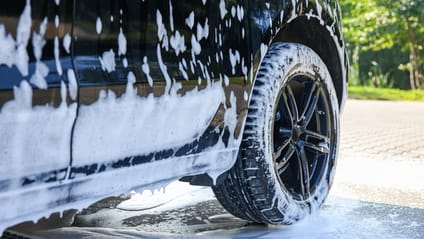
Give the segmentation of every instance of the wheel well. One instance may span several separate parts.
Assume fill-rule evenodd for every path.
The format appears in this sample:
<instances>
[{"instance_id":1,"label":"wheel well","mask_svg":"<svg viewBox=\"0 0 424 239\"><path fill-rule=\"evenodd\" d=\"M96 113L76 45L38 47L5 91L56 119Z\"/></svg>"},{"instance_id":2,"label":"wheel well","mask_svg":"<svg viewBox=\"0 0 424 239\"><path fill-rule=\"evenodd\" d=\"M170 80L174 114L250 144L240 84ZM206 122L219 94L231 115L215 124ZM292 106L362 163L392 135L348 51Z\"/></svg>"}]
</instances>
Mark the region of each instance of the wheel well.
<instances>
[{"instance_id":1,"label":"wheel well","mask_svg":"<svg viewBox=\"0 0 424 239\"><path fill-rule=\"evenodd\" d=\"M341 68L345 64L340 62L340 58L335 41L326 28L322 25L318 19L314 18L309 19L305 16L301 16L287 24L281 29L273 40L273 42L288 42L299 43L307 46L314 50L321 58L326 65L332 77L332 79L337 95L339 106L341 105L344 95L344 82L343 72Z\"/></svg>"}]
</instances>

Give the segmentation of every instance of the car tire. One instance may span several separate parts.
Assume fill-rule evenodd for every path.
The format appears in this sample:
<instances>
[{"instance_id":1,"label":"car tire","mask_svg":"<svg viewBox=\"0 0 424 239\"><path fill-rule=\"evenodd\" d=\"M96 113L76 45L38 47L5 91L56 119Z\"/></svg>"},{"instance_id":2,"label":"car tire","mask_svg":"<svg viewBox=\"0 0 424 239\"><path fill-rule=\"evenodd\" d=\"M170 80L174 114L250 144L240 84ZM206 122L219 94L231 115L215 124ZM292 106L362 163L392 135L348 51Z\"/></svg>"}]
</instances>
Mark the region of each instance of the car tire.
<instances>
[{"instance_id":1,"label":"car tire","mask_svg":"<svg viewBox=\"0 0 424 239\"><path fill-rule=\"evenodd\" d=\"M267 224L291 224L320 209L328 193L332 183L338 151L339 137L339 107L331 76L326 66L318 55L310 48L300 44L279 42L271 44L260 66L253 88L241 144L237 160L234 166L225 174L219 184L213 186L213 190L219 202L232 214L240 218Z\"/></svg>"}]
</instances>

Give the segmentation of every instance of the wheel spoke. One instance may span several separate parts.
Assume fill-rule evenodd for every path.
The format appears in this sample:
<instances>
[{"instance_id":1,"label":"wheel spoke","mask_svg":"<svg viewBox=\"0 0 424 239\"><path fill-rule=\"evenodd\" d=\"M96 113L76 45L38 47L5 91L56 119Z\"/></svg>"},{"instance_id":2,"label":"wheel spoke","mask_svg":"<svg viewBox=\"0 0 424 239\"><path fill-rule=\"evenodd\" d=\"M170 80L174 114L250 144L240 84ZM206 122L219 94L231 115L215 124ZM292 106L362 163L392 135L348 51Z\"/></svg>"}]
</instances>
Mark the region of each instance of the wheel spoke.
<instances>
[{"instance_id":1,"label":"wheel spoke","mask_svg":"<svg viewBox=\"0 0 424 239\"><path fill-rule=\"evenodd\" d=\"M289 119L290 122L293 122L294 118L293 119L293 115L290 109L288 100L287 96L283 93L280 98L280 100L278 104L277 112L278 112L280 116L284 116Z\"/></svg>"},{"instance_id":2,"label":"wheel spoke","mask_svg":"<svg viewBox=\"0 0 424 239\"><path fill-rule=\"evenodd\" d=\"M323 135L319 133L308 130L307 129L305 133L307 141L309 141L309 138L313 138L320 141L325 142L329 142L330 140L328 136Z\"/></svg>"},{"instance_id":3,"label":"wheel spoke","mask_svg":"<svg viewBox=\"0 0 424 239\"><path fill-rule=\"evenodd\" d=\"M274 161L275 159L276 163L281 156L283 152L288 146L290 142L290 140L285 140L281 145L277 145L273 146L275 147L273 155L274 157Z\"/></svg>"},{"instance_id":4,"label":"wheel spoke","mask_svg":"<svg viewBox=\"0 0 424 239\"><path fill-rule=\"evenodd\" d=\"M297 150L297 155L299 170L299 185L301 188L301 194L305 199L310 197L310 179L309 164L306 153L303 147L300 147L302 148Z\"/></svg>"},{"instance_id":5,"label":"wheel spoke","mask_svg":"<svg viewBox=\"0 0 424 239\"><path fill-rule=\"evenodd\" d=\"M281 127L279 130L279 134L280 138L286 139L291 137L292 135L292 130L287 128Z\"/></svg>"},{"instance_id":6,"label":"wheel spoke","mask_svg":"<svg viewBox=\"0 0 424 239\"><path fill-rule=\"evenodd\" d=\"M286 147L290 140L292 136L292 130L287 128L281 127L275 123L274 132L274 158L275 158L279 157L282 151Z\"/></svg>"},{"instance_id":7,"label":"wheel spoke","mask_svg":"<svg viewBox=\"0 0 424 239\"><path fill-rule=\"evenodd\" d=\"M304 146L305 147L319 153L324 154L328 154L330 150L329 147L329 143L327 142L320 142L315 144L311 142L305 142L307 141L303 142Z\"/></svg>"},{"instance_id":8,"label":"wheel spoke","mask_svg":"<svg viewBox=\"0 0 424 239\"><path fill-rule=\"evenodd\" d=\"M283 94L284 102L284 103L286 107L289 112L292 122L297 122L299 118L299 115L296 100L295 96L292 90L291 86L287 85L286 88L286 94Z\"/></svg>"},{"instance_id":9,"label":"wheel spoke","mask_svg":"<svg viewBox=\"0 0 424 239\"><path fill-rule=\"evenodd\" d=\"M276 158L275 156L276 162L275 160L276 164L277 170L279 174L283 173L285 171L287 163L296 151L296 149L294 145L290 143L287 143L285 147L281 147L281 148L276 154ZM283 155L283 152L285 148L287 149Z\"/></svg>"},{"instance_id":10,"label":"wheel spoke","mask_svg":"<svg viewBox=\"0 0 424 239\"><path fill-rule=\"evenodd\" d=\"M301 114L300 118L305 126L309 124L309 123L312 118L316 108L320 93L321 89L320 83L318 81L314 81L309 84L308 85L306 95L307 93L304 103L302 115Z\"/></svg>"}]
</instances>

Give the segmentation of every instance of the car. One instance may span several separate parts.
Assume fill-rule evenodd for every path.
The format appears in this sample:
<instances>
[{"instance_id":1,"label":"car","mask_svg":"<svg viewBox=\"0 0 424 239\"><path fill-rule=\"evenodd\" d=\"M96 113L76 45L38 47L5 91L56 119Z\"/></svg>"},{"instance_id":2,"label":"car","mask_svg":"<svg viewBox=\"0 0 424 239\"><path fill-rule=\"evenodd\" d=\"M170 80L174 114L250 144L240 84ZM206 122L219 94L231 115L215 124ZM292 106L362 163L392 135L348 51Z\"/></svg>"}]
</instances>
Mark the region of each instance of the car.
<instances>
[{"instance_id":1,"label":"car","mask_svg":"<svg viewBox=\"0 0 424 239\"><path fill-rule=\"evenodd\" d=\"M333 180L339 147L340 115L346 97L348 60L341 30L341 12L337 0L256 0L206 0L188 1L166 0L80 0L16 0L0 2L0 231L19 222L38 219L51 213L71 208L81 209L101 198L140 189L163 187L169 181L178 179L196 185L211 186L219 202L232 214L243 219L266 224L292 224L319 209L327 196Z\"/></svg>"}]
</instances>

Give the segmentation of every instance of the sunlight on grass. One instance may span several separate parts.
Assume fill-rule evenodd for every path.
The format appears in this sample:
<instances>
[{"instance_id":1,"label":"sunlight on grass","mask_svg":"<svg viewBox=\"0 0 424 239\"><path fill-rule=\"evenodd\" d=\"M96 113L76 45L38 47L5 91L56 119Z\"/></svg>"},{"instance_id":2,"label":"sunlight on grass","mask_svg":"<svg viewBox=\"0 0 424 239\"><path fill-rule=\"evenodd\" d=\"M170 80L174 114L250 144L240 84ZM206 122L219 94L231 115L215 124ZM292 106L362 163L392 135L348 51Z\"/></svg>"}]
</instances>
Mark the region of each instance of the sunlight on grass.
<instances>
[{"instance_id":1,"label":"sunlight on grass","mask_svg":"<svg viewBox=\"0 0 424 239\"><path fill-rule=\"evenodd\" d=\"M356 99L380 100L403 101L417 101L424 102L424 90L402 90L398 89L378 88L371 87L355 86L349 86L348 90L349 94L349 98Z\"/></svg>"}]
</instances>

